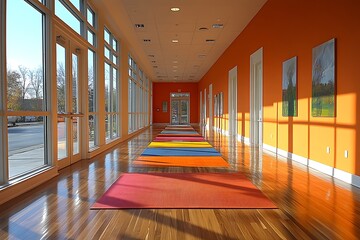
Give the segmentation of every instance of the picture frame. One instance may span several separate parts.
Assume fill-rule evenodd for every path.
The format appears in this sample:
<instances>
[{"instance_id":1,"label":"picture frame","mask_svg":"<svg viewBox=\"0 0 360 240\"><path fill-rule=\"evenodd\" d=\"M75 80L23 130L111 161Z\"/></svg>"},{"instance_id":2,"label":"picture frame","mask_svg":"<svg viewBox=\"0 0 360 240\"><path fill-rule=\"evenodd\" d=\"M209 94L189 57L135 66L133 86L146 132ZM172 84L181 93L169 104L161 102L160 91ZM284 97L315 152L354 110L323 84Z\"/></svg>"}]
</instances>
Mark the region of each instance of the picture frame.
<instances>
[{"instance_id":1,"label":"picture frame","mask_svg":"<svg viewBox=\"0 0 360 240\"><path fill-rule=\"evenodd\" d=\"M283 62L282 69L282 116L286 117L290 117L297 116L298 114L297 91L297 57L295 56Z\"/></svg>"},{"instance_id":2,"label":"picture frame","mask_svg":"<svg viewBox=\"0 0 360 240\"><path fill-rule=\"evenodd\" d=\"M335 117L336 109L335 99L336 91L335 66L335 40L334 38L324 43L319 45L312 50L312 93L311 112L313 117Z\"/></svg>"}]
</instances>

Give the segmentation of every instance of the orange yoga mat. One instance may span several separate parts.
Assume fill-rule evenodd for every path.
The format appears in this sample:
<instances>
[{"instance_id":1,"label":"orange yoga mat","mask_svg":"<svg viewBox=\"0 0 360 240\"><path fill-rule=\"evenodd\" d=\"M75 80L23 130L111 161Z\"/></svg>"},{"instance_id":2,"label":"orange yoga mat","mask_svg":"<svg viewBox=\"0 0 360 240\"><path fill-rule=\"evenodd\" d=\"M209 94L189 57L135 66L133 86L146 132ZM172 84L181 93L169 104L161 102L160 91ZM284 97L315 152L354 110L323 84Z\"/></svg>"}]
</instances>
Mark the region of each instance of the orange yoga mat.
<instances>
[{"instance_id":1,"label":"orange yoga mat","mask_svg":"<svg viewBox=\"0 0 360 240\"><path fill-rule=\"evenodd\" d=\"M188 156L176 157L172 156L170 157L148 156L139 156L134 162L133 160L133 165L140 167L229 167L229 165L222 157L218 156L202 157L204 156L194 157Z\"/></svg>"}]
</instances>

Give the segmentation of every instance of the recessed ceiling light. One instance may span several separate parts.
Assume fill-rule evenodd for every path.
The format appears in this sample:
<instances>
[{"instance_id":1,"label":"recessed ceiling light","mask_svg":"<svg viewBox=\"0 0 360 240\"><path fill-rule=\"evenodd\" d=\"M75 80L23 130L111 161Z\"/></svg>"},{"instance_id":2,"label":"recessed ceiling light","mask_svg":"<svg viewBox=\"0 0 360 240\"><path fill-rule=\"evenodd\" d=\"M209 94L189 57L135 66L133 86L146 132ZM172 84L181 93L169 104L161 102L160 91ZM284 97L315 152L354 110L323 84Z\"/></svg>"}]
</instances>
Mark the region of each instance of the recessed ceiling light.
<instances>
[{"instance_id":1,"label":"recessed ceiling light","mask_svg":"<svg viewBox=\"0 0 360 240\"><path fill-rule=\"evenodd\" d=\"M225 26L223 24L217 23L218 24L213 24L212 27L215 28L222 28Z\"/></svg>"},{"instance_id":2,"label":"recessed ceiling light","mask_svg":"<svg viewBox=\"0 0 360 240\"><path fill-rule=\"evenodd\" d=\"M173 38L172 43L178 43L180 41L178 39L174 39Z\"/></svg>"},{"instance_id":3,"label":"recessed ceiling light","mask_svg":"<svg viewBox=\"0 0 360 240\"><path fill-rule=\"evenodd\" d=\"M144 24L135 24L135 28L144 28Z\"/></svg>"},{"instance_id":4,"label":"recessed ceiling light","mask_svg":"<svg viewBox=\"0 0 360 240\"><path fill-rule=\"evenodd\" d=\"M143 39L144 42L151 42L151 39Z\"/></svg>"},{"instance_id":5,"label":"recessed ceiling light","mask_svg":"<svg viewBox=\"0 0 360 240\"><path fill-rule=\"evenodd\" d=\"M206 27L201 27L200 26L199 31L205 31L210 30Z\"/></svg>"},{"instance_id":6,"label":"recessed ceiling light","mask_svg":"<svg viewBox=\"0 0 360 240\"><path fill-rule=\"evenodd\" d=\"M171 10L172 12L176 12L180 11L180 8L176 7L172 7Z\"/></svg>"}]
</instances>

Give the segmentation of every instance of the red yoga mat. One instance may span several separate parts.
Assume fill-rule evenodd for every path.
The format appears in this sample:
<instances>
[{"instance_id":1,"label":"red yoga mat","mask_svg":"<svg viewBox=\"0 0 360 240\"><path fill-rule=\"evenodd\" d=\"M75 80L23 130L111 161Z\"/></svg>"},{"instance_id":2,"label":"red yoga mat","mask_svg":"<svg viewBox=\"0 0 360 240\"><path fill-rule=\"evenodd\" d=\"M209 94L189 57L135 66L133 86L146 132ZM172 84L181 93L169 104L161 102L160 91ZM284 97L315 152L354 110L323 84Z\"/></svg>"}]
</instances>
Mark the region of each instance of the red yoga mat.
<instances>
[{"instance_id":1,"label":"red yoga mat","mask_svg":"<svg viewBox=\"0 0 360 240\"><path fill-rule=\"evenodd\" d=\"M274 204L242 174L236 173L139 173L128 173L122 175L90 209L121 209L156 208L168 208L172 209L183 208L204 208L215 209L238 208L277 208Z\"/></svg>"}]
</instances>

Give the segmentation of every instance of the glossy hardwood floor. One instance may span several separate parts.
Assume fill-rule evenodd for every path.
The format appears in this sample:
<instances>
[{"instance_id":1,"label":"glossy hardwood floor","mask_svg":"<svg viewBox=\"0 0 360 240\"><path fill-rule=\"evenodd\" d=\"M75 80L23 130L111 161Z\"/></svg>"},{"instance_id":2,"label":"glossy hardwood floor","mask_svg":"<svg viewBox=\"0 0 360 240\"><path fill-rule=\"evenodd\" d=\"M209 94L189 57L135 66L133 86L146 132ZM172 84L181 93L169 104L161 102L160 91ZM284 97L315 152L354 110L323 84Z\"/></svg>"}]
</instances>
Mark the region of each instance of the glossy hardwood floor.
<instances>
[{"instance_id":1,"label":"glossy hardwood floor","mask_svg":"<svg viewBox=\"0 0 360 240\"><path fill-rule=\"evenodd\" d=\"M200 239L360 239L360 189L356 188L306 167L261 152L257 149L215 135L210 141L223 155L230 164L230 168L144 168L134 167L131 163L160 131L160 127L153 127L105 153L90 160L84 160L61 171L59 177L55 178L32 191L0 207L0 239ZM280 209L162 209L124 210L89 210L91 206L123 172L242 172L277 205Z\"/></svg>"}]
</instances>

